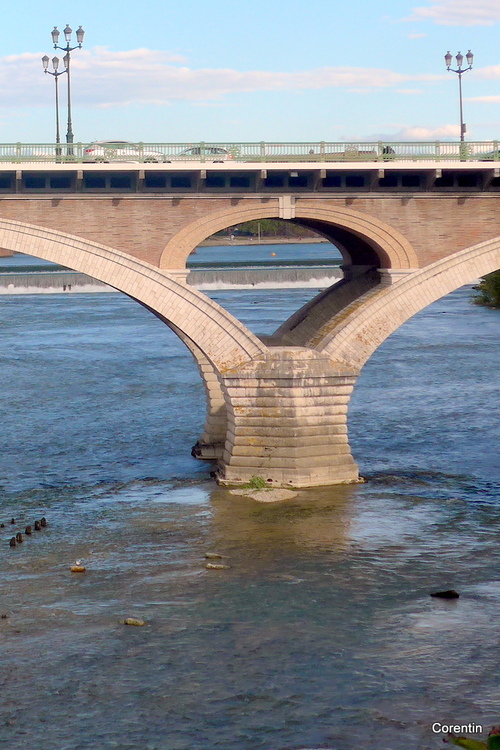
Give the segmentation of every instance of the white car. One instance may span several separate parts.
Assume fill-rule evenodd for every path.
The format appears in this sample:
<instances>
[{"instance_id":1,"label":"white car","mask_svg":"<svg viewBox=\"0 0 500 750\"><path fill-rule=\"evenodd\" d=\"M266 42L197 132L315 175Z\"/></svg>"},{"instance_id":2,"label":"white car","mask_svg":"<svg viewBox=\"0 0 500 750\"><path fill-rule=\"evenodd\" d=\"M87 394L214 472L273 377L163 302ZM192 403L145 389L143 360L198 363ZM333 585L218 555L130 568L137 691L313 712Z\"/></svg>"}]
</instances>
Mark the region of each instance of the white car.
<instances>
[{"instance_id":1,"label":"white car","mask_svg":"<svg viewBox=\"0 0 500 750\"><path fill-rule=\"evenodd\" d=\"M195 146L185 149L178 154L170 158L174 159L187 159L209 161L216 163L234 159L234 156L225 147L207 146L202 147L200 146Z\"/></svg>"},{"instance_id":2,"label":"white car","mask_svg":"<svg viewBox=\"0 0 500 750\"><path fill-rule=\"evenodd\" d=\"M121 162L141 162L160 163L168 161L164 153L142 149L135 143L124 141L97 141L90 144L85 148L83 157L84 161L105 163L114 161Z\"/></svg>"}]
</instances>

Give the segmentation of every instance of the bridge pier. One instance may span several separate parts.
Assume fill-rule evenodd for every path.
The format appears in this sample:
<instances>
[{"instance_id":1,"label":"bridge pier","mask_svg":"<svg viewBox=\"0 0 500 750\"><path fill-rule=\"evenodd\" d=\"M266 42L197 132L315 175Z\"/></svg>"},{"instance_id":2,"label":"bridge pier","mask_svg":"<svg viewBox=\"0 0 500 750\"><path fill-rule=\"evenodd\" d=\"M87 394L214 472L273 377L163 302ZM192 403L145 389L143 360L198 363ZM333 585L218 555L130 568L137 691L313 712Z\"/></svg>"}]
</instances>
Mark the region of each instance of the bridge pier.
<instances>
[{"instance_id":1,"label":"bridge pier","mask_svg":"<svg viewBox=\"0 0 500 750\"><path fill-rule=\"evenodd\" d=\"M228 424L226 441L218 472L218 481L222 484L245 484L254 476L260 476L272 485L304 487L359 482L358 468L352 457L347 437L347 415L348 403L358 372L347 365L335 362L313 350L301 347L272 347L264 358L256 359L221 375L221 383L226 399Z\"/></svg>"},{"instance_id":2,"label":"bridge pier","mask_svg":"<svg viewBox=\"0 0 500 750\"><path fill-rule=\"evenodd\" d=\"M193 447L191 453L193 457L203 460L213 460L220 459L223 453L227 430L227 418L226 403L220 385L219 379L213 367L206 357L199 356L197 362L199 371L202 377L205 390L207 406L207 415L202 435Z\"/></svg>"}]
</instances>

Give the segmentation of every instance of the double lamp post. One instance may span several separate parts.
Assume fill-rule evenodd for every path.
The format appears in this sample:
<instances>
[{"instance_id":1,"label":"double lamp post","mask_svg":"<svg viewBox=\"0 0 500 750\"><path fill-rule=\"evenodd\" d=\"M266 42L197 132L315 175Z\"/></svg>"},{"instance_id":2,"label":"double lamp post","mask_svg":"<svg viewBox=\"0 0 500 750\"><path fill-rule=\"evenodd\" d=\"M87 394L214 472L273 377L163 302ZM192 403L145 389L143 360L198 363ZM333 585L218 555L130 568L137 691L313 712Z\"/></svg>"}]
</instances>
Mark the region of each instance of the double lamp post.
<instances>
[{"instance_id":1,"label":"double lamp post","mask_svg":"<svg viewBox=\"0 0 500 750\"><path fill-rule=\"evenodd\" d=\"M473 53L469 50L466 55L467 67L463 68L463 56L459 51L456 57L456 69L452 69L452 54L448 51L444 59L447 70L458 74L459 86L459 97L460 119L460 141L463 143L465 139L466 125L463 120L462 80L462 75L466 72L472 69L473 61Z\"/></svg>"},{"instance_id":2,"label":"double lamp post","mask_svg":"<svg viewBox=\"0 0 500 750\"><path fill-rule=\"evenodd\" d=\"M66 143L71 145L74 141L74 137L72 129L71 108L71 90L70 67L71 52L82 47L85 30L80 26L76 32L77 45L71 46L72 29L67 25L63 32L66 43L65 47L58 46L58 41L60 34L56 26L51 33L54 47L66 53L63 58L64 70L59 70L59 58L56 56L52 58L52 63L53 71L48 70L50 58L46 55L42 58L43 69L45 73L53 76L55 81L56 130L56 144L60 144L59 115L59 104L58 77L66 72L67 76L67 124Z\"/></svg>"}]
</instances>

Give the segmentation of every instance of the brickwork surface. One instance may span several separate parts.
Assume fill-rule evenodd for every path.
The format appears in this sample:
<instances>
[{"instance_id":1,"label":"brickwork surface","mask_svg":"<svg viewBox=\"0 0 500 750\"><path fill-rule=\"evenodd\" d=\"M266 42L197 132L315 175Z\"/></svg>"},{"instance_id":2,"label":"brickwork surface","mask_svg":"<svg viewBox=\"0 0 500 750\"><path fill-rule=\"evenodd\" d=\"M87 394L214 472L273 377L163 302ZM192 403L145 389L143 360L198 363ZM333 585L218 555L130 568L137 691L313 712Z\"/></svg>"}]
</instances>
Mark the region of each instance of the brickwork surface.
<instances>
[{"instance_id":1,"label":"brickwork surface","mask_svg":"<svg viewBox=\"0 0 500 750\"><path fill-rule=\"evenodd\" d=\"M126 195L110 196L69 194L56 196L18 195L3 195L0 204L0 217L56 230L115 248L153 265L174 268L182 268L189 252L203 239L218 230L244 220L279 216L279 198L273 196L257 197L196 195L172 196ZM377 247L382 267L407 268L422 267L455 252L500 235L500 195L482 193L463 195L448 193L389 195L372 193L346 196L332 195L296 197L296 217L324 222L325 230L338 224Z\"/></svg>"}]
</instances>

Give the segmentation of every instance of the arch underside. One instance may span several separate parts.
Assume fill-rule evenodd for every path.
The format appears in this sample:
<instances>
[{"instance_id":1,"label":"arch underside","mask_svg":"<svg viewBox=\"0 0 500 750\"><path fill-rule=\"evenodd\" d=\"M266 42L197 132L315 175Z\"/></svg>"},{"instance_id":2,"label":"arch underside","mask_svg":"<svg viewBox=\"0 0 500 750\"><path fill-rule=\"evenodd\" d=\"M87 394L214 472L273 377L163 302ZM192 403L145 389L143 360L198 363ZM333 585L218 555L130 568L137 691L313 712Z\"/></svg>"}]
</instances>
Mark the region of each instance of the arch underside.
<instances>
[{"instance_id":1,"label":"arch underside","mask_svg":"<svg viewBox=\"0 0 500 750\"><path fill-rule=\"evenodd\" d=\"M408 240L395 229L374 216L338 206L327 207L319 206L313 201L301 199L294 204L292 221L312 229L331 241L339 247L347 264L398 269L409 269L418 268L419 263L416 254ZM282 218L278 199L266 199L256 205L248 206L233 206L217 211L213 211L181 228L169 241L164 249L160 261L160 268L184 268L189 255L203 240L217 232L230 226L248 221L269 218L277 219Z\"/></svg>"}]
</instances>

